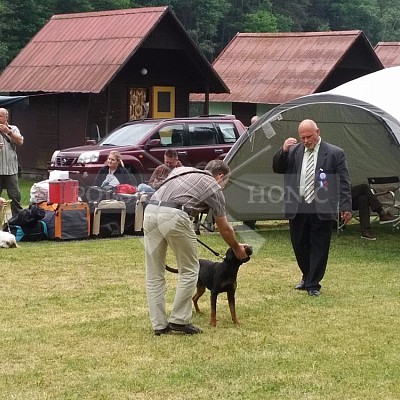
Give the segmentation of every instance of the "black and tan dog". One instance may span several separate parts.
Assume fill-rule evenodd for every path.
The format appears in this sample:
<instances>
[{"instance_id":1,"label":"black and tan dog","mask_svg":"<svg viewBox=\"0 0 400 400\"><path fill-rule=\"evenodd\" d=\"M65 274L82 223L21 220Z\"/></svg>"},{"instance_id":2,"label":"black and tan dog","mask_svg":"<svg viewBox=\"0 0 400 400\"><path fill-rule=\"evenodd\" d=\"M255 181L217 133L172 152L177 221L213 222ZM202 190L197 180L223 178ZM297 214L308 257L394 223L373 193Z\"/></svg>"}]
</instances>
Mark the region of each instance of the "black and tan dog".
<instances>
[{"instance_id":1,"label":"black and tan dog","mask_svg":"<svg viewBox=\"0 0 400 400\"><path fill-rule=\"evenodd\" d=\"M237 276L239 268L242 264L250 260L252 253L252 247L246 245L246 252L249 257L243 260L237 259L232 249L228 249L222 262L214 262L209 260L199 259L200 267L197 285L197 292L192 298L196 312L200 314L200 310L198 306L198 300L205 292L207 287L211 292L211 311L210 324L215 327L217 322L216 315L216 307L218 294L226 291L233 324L239 324L236 314L235 303L235 293L237 285Z\"/></svg>"}]
</instances>

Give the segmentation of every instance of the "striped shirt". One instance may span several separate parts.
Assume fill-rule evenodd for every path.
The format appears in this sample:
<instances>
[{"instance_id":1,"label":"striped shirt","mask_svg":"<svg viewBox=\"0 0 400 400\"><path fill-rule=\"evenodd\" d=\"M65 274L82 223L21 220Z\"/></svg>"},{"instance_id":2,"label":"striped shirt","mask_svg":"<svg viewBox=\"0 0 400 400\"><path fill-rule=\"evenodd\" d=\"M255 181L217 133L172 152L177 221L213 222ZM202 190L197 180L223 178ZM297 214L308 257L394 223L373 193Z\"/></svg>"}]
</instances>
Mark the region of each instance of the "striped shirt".
<instances>
[{"instance_id":1,"label":"striped shirt","mask_svg":"<svg viewBox=\"0 0 400 400\"><path fill-rule=\"evenodd\" d=\"M203 212L211 208L215 217L222 217L226 215L225 204L225 199L220 186L212 175L208 171L204 171L188 167L177 167L168 176L166 182L152 195L151 200L170 202L178 204L194 210L196 213Z\"/></svg>"},{"instance_id":2,"label":"striped shirt","mask_svg":"<svg viewBox=\"0 0 400 400\"><path fill-rule=\"evenodd\" d=\"M0 140L2 140L4 144L3 148L0 151L0 175L14 175L18 173L18 161L16 149L17 145L8 138L6 138L2 135L0 135ZM13 133L21 134L19 130L16 126L10 125L9 126Z\"/></svg>"}]
</instances>

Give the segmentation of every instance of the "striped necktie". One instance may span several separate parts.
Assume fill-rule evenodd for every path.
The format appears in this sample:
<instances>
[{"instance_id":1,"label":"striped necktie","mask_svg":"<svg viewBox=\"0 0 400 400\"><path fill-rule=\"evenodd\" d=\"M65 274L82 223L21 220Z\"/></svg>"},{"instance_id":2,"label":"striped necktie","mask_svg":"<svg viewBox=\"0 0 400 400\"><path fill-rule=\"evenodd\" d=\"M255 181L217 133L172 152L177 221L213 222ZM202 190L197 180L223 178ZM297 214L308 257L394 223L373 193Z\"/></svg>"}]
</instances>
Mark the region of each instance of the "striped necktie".
<instances>
[{"instance_id":1,"label":"striped necktie","mask_svg":"<svg viewBox=\"0 0 400 400\"><path fill-rule=\"evenodd\" d=\"M314 155L314 151L313 149L309 149L308 151L307 149L308 154L307 165L306 163L305 180L305 184L304 199L306 203L310 204L314 199L314 188L315 172Z\"/></svg>"}]
</instances>

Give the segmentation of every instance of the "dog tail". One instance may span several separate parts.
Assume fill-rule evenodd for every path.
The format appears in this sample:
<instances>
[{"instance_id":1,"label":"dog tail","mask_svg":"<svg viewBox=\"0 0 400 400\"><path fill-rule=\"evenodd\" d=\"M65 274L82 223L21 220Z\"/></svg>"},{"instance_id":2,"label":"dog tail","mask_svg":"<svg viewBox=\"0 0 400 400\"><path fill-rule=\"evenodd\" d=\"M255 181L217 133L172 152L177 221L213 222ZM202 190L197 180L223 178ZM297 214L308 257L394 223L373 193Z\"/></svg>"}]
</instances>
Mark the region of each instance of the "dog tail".
<instances>
[{"instance_id":1,"label":"dog tail","mask_svg":"<svg viewBox=\"0 0 400 400\"><path fill-rule=\"evenodd\" d=\"M178 269L173 268L168 266L167 264L165 267L166 270L172 273L178 273Z\"/></svg>"}]
</instances>

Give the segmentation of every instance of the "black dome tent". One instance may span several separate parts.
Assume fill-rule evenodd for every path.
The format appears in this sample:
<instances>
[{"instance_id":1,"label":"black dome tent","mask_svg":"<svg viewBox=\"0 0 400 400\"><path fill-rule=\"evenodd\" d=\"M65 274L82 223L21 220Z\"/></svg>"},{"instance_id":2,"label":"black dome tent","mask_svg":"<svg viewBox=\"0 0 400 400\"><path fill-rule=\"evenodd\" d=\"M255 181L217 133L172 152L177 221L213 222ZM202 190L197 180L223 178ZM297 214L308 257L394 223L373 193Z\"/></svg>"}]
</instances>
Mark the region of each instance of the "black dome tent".
<instances>
[{"instance_id":1,"label":"black dome tent","mask_svg":"<svg viewBox=\"0 0 400 400\"><path fill-rule=\"evenodd\" d=\"M394 67L369 74L327 92L301 97L276 107L258 119L231 149L225 159L231 168L231 178L225 190L228 211L231 217L238 221L250 220L283 219L283 197L283 176L272 172L272 157L288 136L298 137L297 128L301 121L308 118L316 121L320 129L322 139L343 148L346 154L352 184L367 183L367 178L374 176L400 176L400 102L399 98L400 88L400 67Z\"/></svg>"}]
</instances>

